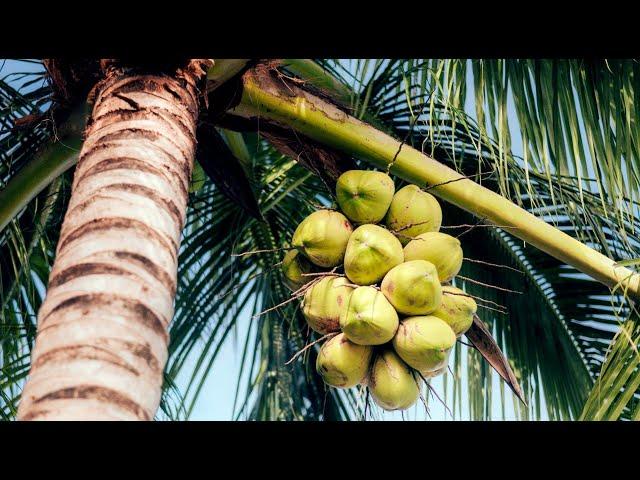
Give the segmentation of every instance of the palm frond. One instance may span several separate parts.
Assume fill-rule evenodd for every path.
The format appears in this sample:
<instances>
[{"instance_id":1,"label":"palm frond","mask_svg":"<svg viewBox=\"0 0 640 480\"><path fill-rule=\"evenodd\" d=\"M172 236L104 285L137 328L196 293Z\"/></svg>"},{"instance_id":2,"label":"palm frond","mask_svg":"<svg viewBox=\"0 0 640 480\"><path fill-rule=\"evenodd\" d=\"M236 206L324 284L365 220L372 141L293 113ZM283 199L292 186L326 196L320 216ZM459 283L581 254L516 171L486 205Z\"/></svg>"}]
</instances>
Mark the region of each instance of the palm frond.
<instances>
[{"instance_id":1,"label":"palm frond","mask_svg":"<svg viewBox=\"0 0 640 480\"><path fill-rule=\"evenodd\" d=\"M13 418L23 382L29 370L30 352L36 329L36 314L43 299L58 232L69 191L70 179L68 175L57 179L46 189L27 204L0 233L0 372L0 418ZM0 188L5 186L53 136L52 124L45 116L50 92L47 85L43 83L42 67L34 63L27 72L18 71L3 76L0 81ZM13 70L21 65L12 65Z\"/></svg>"},{"instance_id":2,"label":"palm frond","mask_svg":"<svg viewBox=\"0 0 640 480\"><path fill-rule=\"evenodd\" d=\"M599 376L589 397L585 403L580 420L616 420L620 418L635 420L640 420L640 324L638 311L634 309L628 320L621 327L614 338L611 344Z\"/></svg>"}]
</instances>

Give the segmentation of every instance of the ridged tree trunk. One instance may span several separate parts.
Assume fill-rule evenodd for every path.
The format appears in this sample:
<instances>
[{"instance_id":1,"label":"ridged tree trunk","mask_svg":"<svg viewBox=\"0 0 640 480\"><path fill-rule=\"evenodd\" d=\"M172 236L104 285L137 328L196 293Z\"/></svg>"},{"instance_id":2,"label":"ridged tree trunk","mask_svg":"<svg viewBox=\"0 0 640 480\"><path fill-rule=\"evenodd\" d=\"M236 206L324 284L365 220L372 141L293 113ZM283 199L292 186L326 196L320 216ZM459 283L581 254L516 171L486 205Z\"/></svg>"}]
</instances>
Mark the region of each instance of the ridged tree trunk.
<instances>
[{"instance_id":1,"label":"ridged tree trunk","mask_svg":"<svg viewBox=\"0 0 640 480\"><path fill-rule=\"evenodd\" d=\"M203 73L204 62L191 61L189 69L180 70L175 76L112 74L97 86L93 111L75 173L72 194L62 228L45 300L38 314L38 332L32 356L31 371L22 396L17 417L23 420L152 420L159 405L168 340L168 326L173 314L179 243L184 220L196 143L195 135L198 112L198 92L196 81Z\"/></svg>"}]
</instances>

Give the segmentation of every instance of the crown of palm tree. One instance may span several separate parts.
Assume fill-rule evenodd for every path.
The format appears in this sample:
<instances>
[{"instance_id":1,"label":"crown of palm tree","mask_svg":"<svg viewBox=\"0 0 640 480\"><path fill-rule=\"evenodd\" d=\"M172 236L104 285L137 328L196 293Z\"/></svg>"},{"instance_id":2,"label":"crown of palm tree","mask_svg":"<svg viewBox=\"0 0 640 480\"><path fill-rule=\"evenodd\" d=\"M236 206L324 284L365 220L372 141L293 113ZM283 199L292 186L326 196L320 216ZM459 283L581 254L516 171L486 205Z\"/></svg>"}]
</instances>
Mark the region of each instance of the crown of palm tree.
<instances>
[{"instance_id":1,"label":"crown of palm tree","mask_svg":"<svg viewBox=\"0 0 640 480\"><path fill-rule=\"evenodd\" d=\"M246 322L247 318L289 298L277 266L297 224L319 204L331 204L334 181L342 171L367 164L365 158L331 148L284 123L271 121L267 113L257 121L242 114L243 71L266 71L294 96L299 88L440 161L628 268L640 263L640 239L637 233L640 136L636 127L640 70L637 61L531 60L318 60L246 61L218 62L208 73L207 110L201 115L197 133L199 144L179 259L178 281L160 418L188 418L224 344L241 332L241 361L233 413L240 419L361 419L366 405L357 391L326 390L313 371L315 349L306 350L303 361L284 364L310 340L300 310L293 302ZM464 262L461 274L464 289L508 313L482 307L478 313L508 358L528 405L517 404L516 411L521 418L584 419L640 418L640 363L637 313L623 285L606 286L569 265L518 239L517 232L480 226L460 230L466 257L486 262ZM85 99L105 68L121 65L112 61L69 63L48 61L45 68L0 78L0 207L0 416L14 418L36 331L36 315L42 303L66 206L86 116ZM455 346L453 375L447 376L445 389L455 415L463 411L462 390L467 389L469 417L479 419L491 417L494 373L477 350L459 343ZM451 203L444 208L445 227L476 224L479 220ZM184 64L177 60L160 65L135 65L136 71L174 70ZM179 374L190 379L181 391L174 385ZM500 285L518 293L489 288L482 284ZM519 131L515 131L509 111L515 111ZM264 252L250 256L237 254L258 250ZM510 396L500 389L503 405Z\"/></svg>"}]
</instances>

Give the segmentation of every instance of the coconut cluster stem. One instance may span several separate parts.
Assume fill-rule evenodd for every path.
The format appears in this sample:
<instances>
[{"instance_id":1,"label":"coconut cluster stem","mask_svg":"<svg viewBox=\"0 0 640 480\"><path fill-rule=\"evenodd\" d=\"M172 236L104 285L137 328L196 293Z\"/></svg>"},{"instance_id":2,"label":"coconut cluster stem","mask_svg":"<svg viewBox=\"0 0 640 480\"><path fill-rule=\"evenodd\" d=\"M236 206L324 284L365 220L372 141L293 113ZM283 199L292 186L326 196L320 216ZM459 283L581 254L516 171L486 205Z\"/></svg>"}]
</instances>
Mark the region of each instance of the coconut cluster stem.
<instances>
[{"instance_id":1,"label":"coconut cluster stem","mask_svg":"<svg viewBox=\"0 0 640 480\"><path fill-rule=\"evenodd\" d=\"M433 194L495 225L499 225L506 231L601 282L611 287L616 287L636 299L640 299L640 275L624 267L615 265L614 261L552 226L516 205L506 198L478 184L432 158L371 126L347 114L330 103L295 86L285 86L266 78L255 75L245 75L243 95L240 104L229 113L247 118L259 118L290 128L316 141L363 159L382 169L390 168L391 173L423 188L440 184L430 190Z\"/></svg>"},{"instance_id":2,"label":"coconut cluster stem","mask_svg":"<svg viewBox=\"0 0 640 480\"><path fill-rule=\"evenodd\" d=\"M300 350L289 360L285 364L285 366L290 364L293 362L301 355L310 348L316 344L326 339L331 338L339 334L337 332L331 332L308 344Z\"/></svg>"}]
</instances>

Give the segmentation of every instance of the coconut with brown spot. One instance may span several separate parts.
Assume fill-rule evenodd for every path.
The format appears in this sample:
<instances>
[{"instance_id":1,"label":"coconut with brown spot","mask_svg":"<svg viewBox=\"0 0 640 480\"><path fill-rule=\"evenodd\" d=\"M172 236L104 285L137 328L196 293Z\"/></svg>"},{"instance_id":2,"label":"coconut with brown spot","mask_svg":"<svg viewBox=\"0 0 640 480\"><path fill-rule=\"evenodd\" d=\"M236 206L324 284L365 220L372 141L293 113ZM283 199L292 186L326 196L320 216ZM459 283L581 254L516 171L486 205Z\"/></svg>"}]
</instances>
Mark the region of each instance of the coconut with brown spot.
<instances>
[{"instance_id":1,"label":"coconut with brown spot","mask_svg":"<svg viewBox=\"0 0 640 480\"><path fill-rule=\"evenodd\" d=\"M422 373L436 370L446 367L450 352L456 341L456 335L446 322L434 315L408 317L401 321L397 333L391 342L396 352L408 365Z\"/></svg>"},{"instance_id":2,"label":"coconut with brown spot","mask_svg":"<svg viewBox=\"0 0 640 480\"><path fill-rule=\"evenodd\" d=\"M421 190L417 185L407 185L395 193L395 194L386 215L385 222L388 228L395 232L403 245L407 244L411 239L425 232L438 231L442 222L442 211L438 202L434 196Z\"/></svg>"},{"instance_id":3,"label":"coconut with brown spot","mask_svg":"<svg viewBox=\"0 0 640 480\"><path fill-rule=\"evenodd\" d=\"M313 264L323 267L334 267L342 263L349 238L353 231L353 227L347 218L340 212L329 210L319 210L306 217L297 227L292 238L292 245L304 254Z\"/></svg>"},{"instance_id":4,"label":"coconut with brown spot","mask_svg":"<svg viewBox=\"0 0 640 480\"><path fill-rule=\"evenodd\" d=\"M302 312L310 328L319 333L326 334L339 331L341 327L339 323L341 311L344 309L353 290L346 278L332 275L324 277L312 285L305 293L302 305Z\"/></svg>"},{"instance_id":5,"label":"coconut with brown spot","mask_svg":"<svg viewBox=\"0 0 640 480\"><path fill-rule=\"evenodd\" d=\"M358 345L348 340L345 334L341 333L326 341L321 347L316 360L316 370L326 384L339 388L349 388L357 385L366 377L373 351L372 347L366 346Z\"/></svg>"},{"instance_id":6,"label":"coconut with brown spot","mask_svg":"<svg viewBox=\"0 0 640 480\"><path fill-rule=\"evenodd\" d=\"M375 403L385 410L389 411L406 409L415 404L420 394L420 389L412 371L406 363L390 348L385 348L375 357L367 382L368 389Z\"/></svg>"},{"instance_id":7,"label":"coconut with brown spot","mask_svg":"<svg viewBox=\"0 0 640 480\"><path fill-rule=\"evenodd\" d=\"M465 333L469 329L473 323L473 318L477 310L477 305L474 299L464 292L464 291L452 286L444 286L442 298L440 306L432 313L447 323L458 337Z\"/></svg>"}]
</instances>

